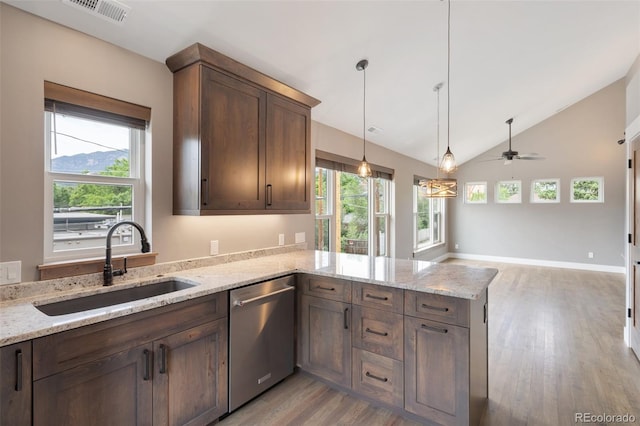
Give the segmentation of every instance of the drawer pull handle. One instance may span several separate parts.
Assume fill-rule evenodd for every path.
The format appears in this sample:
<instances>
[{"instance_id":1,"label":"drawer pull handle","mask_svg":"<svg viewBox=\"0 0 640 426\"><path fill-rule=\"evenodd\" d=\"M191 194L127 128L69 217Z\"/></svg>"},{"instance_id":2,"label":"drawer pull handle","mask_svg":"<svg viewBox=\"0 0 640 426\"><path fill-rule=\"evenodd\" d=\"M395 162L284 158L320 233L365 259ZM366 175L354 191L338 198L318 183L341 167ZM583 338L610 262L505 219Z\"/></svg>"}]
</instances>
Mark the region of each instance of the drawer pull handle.
<instances>
[{"instance_id":1,"label":"drawer pull handle","mask_svg":"<svg viewBox=\"0 0 640 426\"><path fill-rule=\"evenodd\" d=\"M345 308L344 311L344 328L346 331L349 327L348 326L348 314L349 308Z\"/></svg>"},{"instance_id":2,"label":"drawer pull handle","mask_svg":"<svg viewBox=\"0 0 640 426\"><path fill-rule=\"evenodd\" d=\"M335 291L335 287L324 287L319 285L315 287L315 289L327 291Z\"/></svg>"},{"instance_id":3,"label":"drawer pull handle","mask_svg":"<svg viewBox=\"0 0 640 426\"><path fill-rule=\"evenodd\" d=\"M151 376L151 364L150 366L151 360L151 352L147 349L146 348L143 352L144 360L144 371L143 380L147 381L150 380Z\"/></svg>"},{"instance_id":4,"label":"drawer pull handle","mask_svg":"<svg viewBox=\"0 0 640 426\"><path fill-rule=\"evenodd\" d=\"M366 294L365 297L376 300L387 301L388 299L388 297L384 296L379 296L368 294Z\"/></svg>"},{"instance_id":5,"label":"drawer pull handle","mask_svg":"<svg viewBox=\"0 0 640 426\"><path fill-rule=\"evenodd\" d=\"M15 354L16 356L16 379L15 390L18 391L22 391L23 387L23 355L22 350L17 350Z\"/></svg>"},{"instance_id":6,"label":"drawer pull handle","mask_svg":"<svg viewBox=\"0 0 640 426\"><path fill-rule=\"evenodd\" d=\"M162 374L166 374L167 372L167 346L161 343L159 347L160 351L160 364L159 373Z\"/></svg>"},{"instance_id":7,"label":"drawer pull handle","mask_svg":"<svg viewBox=\"0 0 640 426\"><path fill-rule=\"evenodd\" d=\"M373 330L369 328L366 328L365 331L369 333L385 337L389 335L388 334L387 332L381 332Z\"/></svg>"},{"instance_id":8,"label":"drawer pull handle","mask_svg":"<svg viewBox=\"0 0 640 426\"><path fill-rule=\"evenodd\" d=\"M420 326L424 329L431 331L433 331L444 334L448 333L448 330L446 329L435 327L423 324Z\"/></svg>"},{"instance_id":9,"label":"drawer pull handle","mask_svg":"<svg viewBox=\"0 0 640 426\"><path fill-rule=\"evenodd\" d=\"M449 308L445 307L440 307L429 305L423 303L422 306L422 307L426 309L438 311L443 312L448 312L449 310Z\"/></svg>"},{"instance_id":10,"label":"drawer pull handle","mask_svg":"<svg viewBox=\"0 0 640 426\"><path fill-rule=\"evenodd\" d=\"M367 371L365 374L367 377L383 382L388 382L388 378L384 377L380 377L372 374Z\"/></svg>"}]
</instances>

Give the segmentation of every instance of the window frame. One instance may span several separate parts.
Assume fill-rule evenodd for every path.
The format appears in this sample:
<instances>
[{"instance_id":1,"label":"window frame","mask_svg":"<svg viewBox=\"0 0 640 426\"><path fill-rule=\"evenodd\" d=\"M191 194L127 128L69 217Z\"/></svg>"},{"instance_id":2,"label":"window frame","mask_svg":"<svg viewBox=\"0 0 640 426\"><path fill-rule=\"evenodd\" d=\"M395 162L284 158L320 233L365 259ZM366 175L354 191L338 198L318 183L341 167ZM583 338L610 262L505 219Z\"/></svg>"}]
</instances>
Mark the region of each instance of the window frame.
<instances>
[{"instance_id":1,"label":"window frame","mask_svg":"<svg viewBox=\"0 0 640 426\"><path fill-rule=\"evenodd\" d=\"M522 180L505 180L503 181L497 181L495 185L495 202L498 204L522 204ZM517 189L517 194L516 192L517 197L513 200L508 199L504 200L500 198L500 190L501 186L506 184L509 185L514 185Z\"/></svg>"},{"instance_id":2,"label":"window frame","mask_svg":"<svg viewBox=\"0 0 640 426\"><path fill-rule=\"evenodd\" d=\"M418 212L418 196L421 189L418 182L421 178L416 177L412 188L413 206L412 212L413 216L413 254L415 255L433 248L439 246L446 244L445 232L446 228L446 205L445 198L437 197L427 197L429 200L429 223L431 224L429 228L429 244L419 245L418 231L418 219L420 212ZM438 241L435 241L436 229L440 237ZM439 203L439 211L436 212L435 206L435 202ZM432 224L436 222L440 225L436 228ZM438 220L434 219L437 214Z\"/></svg>"},{"instance_id":3,"label":"window frame","mask_svg":"<svg viewBox=\"0 0 640 426\"><path fill-rule=\"evenodd\" d=\"M541 178L542 179L533 179L531 183L531 187L530 202L533 203L547 204L552 203L560 203L561 199L560 188L560 178L549 178L545 179ZM551 183L552 181L556 187L556 197L553 199L543 199L536 197L536 184L541 183Z\"/></svg>"},{"instance_id":4,"label":"window frame","mask_svg":"<svg viewBox=\"0 0 640 426\"><path fill-rule=\"evenodd\" d=\"M380 175L367 178L367 210L368 230L367 253L372 253L383 252L384 254L379 256L390 257L391 207L392 181ZM338 170L331 168L316 165L314 171L315 179L317 179L318 168L327 171L327 214L319 214L315 212L315 221L329 219L329 252L337 252L342 249L337 246L336 226L337 222L336 215L339 210L338 206L339 200L336 199L336 186L340 184L338 173L347 173L354 174L351 169L343 170ZM381 180L385 189L384 208L379 211L375 211L376 178ZM372 233L378 226L374 226L381 217L385 219L385 237L383 250L378 250L378 237ZM314 245L317 250L321 250L317 246L318 241L314 241Z\"/></svg>"},{"instance_id":5,"label":"window frame","mask_svg":"<svg viewBox=\"0 0 640 426\"><path fill-rule=\"evenodd\" d=\"M570 203L604 203L604 177L599 176L597 177L579 177L571 179L570 188ZM575 184L581 181L593 181L598 182L598 198L594 200L589 200L575 199Z\"/></svg>"},{"instance_id":6,"label":"window frame","mask_svg":"<svg viewBox=\"0 0 640 426\"><path fill-rule=\"evenodd\" d=\"M464 186L464 204L488 204L488 186L486 181L476 181L474 182L466 182ZM467 196L469 195L468 188L473 185L474 186L484 186L484 199L480 200L472 200Z\"/></svg>"},{"instance_id":7,"label":"window frame","mask_svg":"<svg viewBox=\"0 0 640 426\"><path fill-rule=\"evenodd\" d=\"M132 191L131 219L144 227L146 214L145 148L151 109L122 101L48 82L45 82L44 135L44 213L43 259L45 263L63 261L84 260L104 255L106 244L96 247L54 251L54 182L66 182L84 184L131 186ZM56 113L55 105L65 105L64 114L97 122L110 122L129 128L129 157L130 177L123 177L51 171L52 127L51 115ZM113 246L113 255L138 253L138 248L133 237L130 244ZM54 104L53 110L49 107Z\"/></svg>"}]
</instances>

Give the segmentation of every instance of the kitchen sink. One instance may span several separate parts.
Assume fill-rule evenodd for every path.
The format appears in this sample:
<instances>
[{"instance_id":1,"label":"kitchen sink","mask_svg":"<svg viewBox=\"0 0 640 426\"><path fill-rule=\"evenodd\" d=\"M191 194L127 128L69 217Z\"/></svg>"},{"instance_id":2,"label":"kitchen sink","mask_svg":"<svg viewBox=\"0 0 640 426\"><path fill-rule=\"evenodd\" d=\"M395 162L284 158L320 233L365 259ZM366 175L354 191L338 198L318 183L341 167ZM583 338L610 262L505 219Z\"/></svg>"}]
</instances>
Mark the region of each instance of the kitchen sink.
<instances>
[{"instance_id":1,"label":"kitchen sink","mask_svg":"<svg viewBox=\"0 0 640 426\"><path fill-rule=\"evenodd\" d=\"M102 293L55 302L35 305L37 309L49 316L55 316L81 312L85 311L119 304L143 299L159 295L175 292L193 287L195 284L174 280L169 280L161 282Z\"/></svg>"}]
</instances>

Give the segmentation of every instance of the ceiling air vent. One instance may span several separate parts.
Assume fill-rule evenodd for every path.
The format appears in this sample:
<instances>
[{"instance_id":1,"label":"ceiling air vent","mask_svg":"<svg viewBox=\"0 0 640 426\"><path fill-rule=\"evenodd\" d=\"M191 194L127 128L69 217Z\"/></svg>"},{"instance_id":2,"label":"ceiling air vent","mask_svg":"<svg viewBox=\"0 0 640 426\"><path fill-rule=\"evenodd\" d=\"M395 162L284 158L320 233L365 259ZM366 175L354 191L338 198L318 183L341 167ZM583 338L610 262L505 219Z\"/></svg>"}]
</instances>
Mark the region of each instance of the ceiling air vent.
<instances>
[{"instance_id":1,"label":"ceiling air vent","mask_svg":"<svg viewBox=\"0 0 640 426\"><path fill-rule=\"evenodd\" d=\"M131 9L131 7L114 0L62 0L63 3L85 11L95 16L97 16L116 24L122 25Z\"/></svg>"}]
</instances>

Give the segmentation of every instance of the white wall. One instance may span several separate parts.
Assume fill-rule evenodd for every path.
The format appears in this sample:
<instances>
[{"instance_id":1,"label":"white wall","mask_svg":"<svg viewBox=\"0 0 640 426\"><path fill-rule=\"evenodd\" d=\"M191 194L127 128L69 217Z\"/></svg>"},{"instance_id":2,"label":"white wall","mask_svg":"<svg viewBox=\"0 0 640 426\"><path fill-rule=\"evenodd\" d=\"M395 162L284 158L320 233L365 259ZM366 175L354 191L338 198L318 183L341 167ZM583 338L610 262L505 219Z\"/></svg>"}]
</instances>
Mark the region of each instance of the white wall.
<instances>
[{"instance_id":1,"label":"white wall","mask_svg":"<svg viewBox=\"0 0 640 426\"><path fill-rule=\"evenodd\" d=\"M505 123L505 142L499 146L461 166L457 174L460 186L469 181L487 181L489 188L489 204L463 204L461 196L457 199L450 212L454 224L450 241L450 251L467 254L613 266L620 267L624 266L625 220L626 146L615 143L623 137L625 125L625 83L620 80L519 134L517 115L513 124L513 149L523 153L535 152L547 158L543 161L513 161L511 166L504 166L501 161L481 162L486 158L497 156L507 149L508 128ZM603 176L605 184L604 204L578 204L569 202L569 188L571 177ZM539 178L561 178L561 202L557 204L533 204L529 201L531 180ZM494 200L494 186L497 180L523 180L523 204L496 204ZM593 260L588 258L587 252L594 252ZM459 243L459 250L454 249L454 243Z\"/></svg>"}]
</instances>

